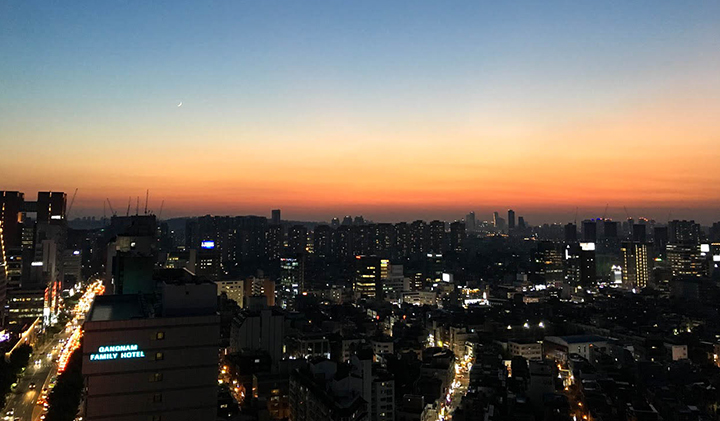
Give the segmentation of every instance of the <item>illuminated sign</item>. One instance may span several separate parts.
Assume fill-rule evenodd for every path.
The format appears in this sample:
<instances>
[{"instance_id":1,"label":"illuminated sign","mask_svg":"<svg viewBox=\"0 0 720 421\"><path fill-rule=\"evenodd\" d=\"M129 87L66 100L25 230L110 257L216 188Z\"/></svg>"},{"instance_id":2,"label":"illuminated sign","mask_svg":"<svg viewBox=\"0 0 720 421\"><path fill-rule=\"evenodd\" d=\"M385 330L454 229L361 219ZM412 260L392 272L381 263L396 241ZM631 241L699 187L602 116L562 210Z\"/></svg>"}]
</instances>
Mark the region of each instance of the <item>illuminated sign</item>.
<instances>
[{"instance_id":1,"label":"illuminated sign","mask_svg":"<svg viewBox=\"0 0 720 421\"><path fill-rule=\"evenodd\" d=\"M52 215L51 218L53 220L61 220L62 218L62 216L60 215Z\"/></svg>"},{"instance_id":2,"label":"illuminated sign","mask_svg":"<svg viewBox=\"0 0 720 421\"><path fill-rule=\"evenodd\" d=\"M9 340L10 339L10 335L6 330L2 330L4 331L0 332L0 342L4 342Z\"/></svg>"},{"instance_id":3,"label":"illuminated sign","mask_svg":"<svg viewBox=\"0 0 720 421\"><path fill-rule=\"evenodd\" d=\"M121 345L100 346L97 353L90 354L90 361L97 361L121 359L125 359L144 358L145 356L144 351L138 350L138 344L127 344Z\"/></svg>"},{"instance_id":4,"label":"illuminated sign","mask_svg":"<svg viewBox=\"0 0 720 421\"><path fill-rule=\"evenodd\" d=\"M208 249L214 249L215 247L215 242L213 241L202 241L201 244L201 248Z\"/></svg>"},{"instance_id":5,"label":"illuminated sign","mask_svg":"<svg viewBox=\"0 0 720 421\"><path fill-rule=\"evenodd\" d=\"M78 250L74 251L73 250L73 255L80 255L80 251Z\"/></svg>"},{"instance_id":6,"label":"illuminated sign","mask_svg":"<svg viewBox=\"0 0 720 421\"><path fill-rule=\"evenodd\" d=\"M31 264L31 266L36 267L43 266L43 262L41 261L33 261Z\"/></svg>"},{"instance_id":7,"label":"illuminated sign","mask_svg":"<svg viewBox=\"0 0 720 421\"><path fill-rule=\"evenodd\" d=\"M596 248L595 243L580 243L581 249L584 251L595 251Z\"/></svg>"},{"instance_id":8,"label":"illuminated sign","mask_svg":"<svg viewBox=\"0 0 720 421\"><path fill-rule=\"evenodd\" d=\"M710 251L710 245L708 244L701 244L700 247L700 251L703 253L709 253Z\"/></svg>"}]
</instances>

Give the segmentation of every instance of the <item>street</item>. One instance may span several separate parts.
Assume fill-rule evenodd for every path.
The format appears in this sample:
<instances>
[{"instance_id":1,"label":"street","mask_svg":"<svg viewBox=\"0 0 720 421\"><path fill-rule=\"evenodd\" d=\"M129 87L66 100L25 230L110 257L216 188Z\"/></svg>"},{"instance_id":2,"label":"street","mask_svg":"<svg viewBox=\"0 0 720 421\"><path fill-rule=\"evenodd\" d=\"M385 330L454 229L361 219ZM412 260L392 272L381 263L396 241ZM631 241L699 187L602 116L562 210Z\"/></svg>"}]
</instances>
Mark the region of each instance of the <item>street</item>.
<instances>
[{"instance_id":1,"label":"street","mask_svg":"<svg viewBox=\"0 0 720 421\"><path fill-rule=\"evenodd\" d=\"M84 319L96 295L102 294L104 290L102 283L98 281L89 286L71 313L72 319L61 332L49 339L38 349L34 349L27 367L22 377L18 379L18 384L14 392L10 393L7 403L1 414L4 418L9 410L13 410L14 414L5 420L37 421L44 412L44 406L38 402L44 389L49 392L52 379L60 374L63 370L68 358L79 345ZM30 383L35 383L35 389L30 389Z\"/></svg>"},{"instance_id":2,"label":"street","mask_svg":"<svg viewBox=\"0 0 720 421\"><path fill-rule=\"evenodd\" d=\"M57 372L57 364L55 361L58 355L57 349L54 353L52 348L59 345L59 341L68 337L67 331L63 331L45 344L39 350L34 350L27 368L24 375L18 381L18 385L15 391L10 393L3 415L10 409L14 409L14 414L12 419L18 418L23 421L36 421L42 413L43 405L36 404L44 388L47 388L52 378ZM35 390L28 389L31 382L36 385ZM35 360L40 360L40 366L36 365ZM52 352L52 357L48 359L47 354Z\"/></svg>"}]
</instances>

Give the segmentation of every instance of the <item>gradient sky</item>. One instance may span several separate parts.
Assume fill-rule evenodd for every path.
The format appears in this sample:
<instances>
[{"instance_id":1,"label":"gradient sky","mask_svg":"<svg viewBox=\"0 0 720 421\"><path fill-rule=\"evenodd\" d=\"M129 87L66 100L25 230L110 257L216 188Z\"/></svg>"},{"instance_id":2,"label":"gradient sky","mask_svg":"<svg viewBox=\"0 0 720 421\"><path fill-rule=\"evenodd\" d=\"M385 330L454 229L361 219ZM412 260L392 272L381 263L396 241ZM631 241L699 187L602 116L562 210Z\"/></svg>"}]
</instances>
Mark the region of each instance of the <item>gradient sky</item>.
<instances>
[{"instance_id":1,"label":"gradient sky","mask_svg":"<svg viewBox=\"0 0 720 421\"><path fill-rule=\"evenodd\" d=\"M474 209L481 219L511 206L532 223L572 220L577 206L581 216L600 216L609 202L611 218L625 219L624 205L633 216L694 218L706 222L720 219L720 1L451 1L390 0L52 1L4 0L0 2L0 189L25 191L32 198L37 190L79 191L72 216L100 215L107 196L119 210L150 188L152 209L165 199L164 217L207 213L268 215L271 208L281 208L286 219L325 219L350 213L390 221L419 218L457 218Z\"/></svg>"}]
</instances>

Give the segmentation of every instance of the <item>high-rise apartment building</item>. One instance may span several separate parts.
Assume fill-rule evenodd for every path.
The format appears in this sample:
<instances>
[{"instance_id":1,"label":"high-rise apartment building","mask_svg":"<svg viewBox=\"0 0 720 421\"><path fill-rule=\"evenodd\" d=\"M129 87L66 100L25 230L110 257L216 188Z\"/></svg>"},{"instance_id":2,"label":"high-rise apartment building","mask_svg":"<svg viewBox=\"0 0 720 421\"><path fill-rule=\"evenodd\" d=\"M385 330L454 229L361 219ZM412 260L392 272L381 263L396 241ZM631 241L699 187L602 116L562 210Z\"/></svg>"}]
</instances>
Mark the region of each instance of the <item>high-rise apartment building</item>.
<instances>
[{"instance_id":1,"label":"high-rise apartment building","mask_svg":"<svg viewBox=\"0 0 720 421\"><path fill-rule=\"evenodd\" d=\"M281 211L280 209L276 209L271 211L271 223L274 225L280 225L281 223Z\"/></svg>"},{"instance_id":2,"label":"high-rise apartment building","mask_svg":"<svg viewBox=\"0 0 720 421\"><path fill-rule=\"evenodd\" d=\"M456 221L450 224L450 250L451 250L457 253L462 253L464 250L466 235L466 228L465 223L460 221Z\"/></svg>"},{"instance_id":3,"label":"high-rise apartment building","mask_svg":"<svg viewBox=\"0 0 720 421\"><path fill-rule=\"evenodd\" d=\"M624 242L621 247L623 258L622 277L623 287L629 290L636 289L641 289L647 287L650 279L650 262L647 244L639 242Z\"/></svg>"},{"instance_id":4,"label":"high-rise apartment building","mask_svg":"<svg viewBox=\"0 0 720 421\"><path fill-rule=\"evenodd\" d=\"M442 253L445 249L445 222L436 220L430 222L429 226L430 242L430 251L436 253Z\"/></svg>"}]
</instances>

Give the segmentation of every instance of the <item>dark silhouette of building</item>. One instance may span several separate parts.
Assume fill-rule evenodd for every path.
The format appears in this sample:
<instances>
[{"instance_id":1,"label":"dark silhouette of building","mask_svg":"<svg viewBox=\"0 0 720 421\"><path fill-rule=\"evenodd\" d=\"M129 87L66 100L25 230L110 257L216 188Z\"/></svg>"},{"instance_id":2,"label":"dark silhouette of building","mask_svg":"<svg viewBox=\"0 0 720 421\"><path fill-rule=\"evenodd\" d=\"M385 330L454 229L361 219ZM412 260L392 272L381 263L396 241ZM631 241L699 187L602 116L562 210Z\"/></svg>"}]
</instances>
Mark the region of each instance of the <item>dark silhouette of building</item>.
<instances>
[{"instance_id":1,"label":"dark silhouette of building","mask_svg":"<svg viewBox=\"0 0 720 421\"><path fill-rule=\"evenodd\" d=\"M577 234L577 227L574 223L569 223L565 225L564 233L565 233L564 237L566 242L570 243L577 242L578 237Z\"/></svg>"}]
</instances>

